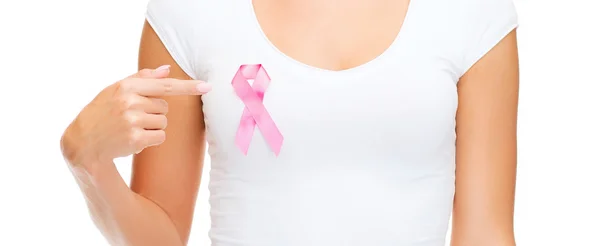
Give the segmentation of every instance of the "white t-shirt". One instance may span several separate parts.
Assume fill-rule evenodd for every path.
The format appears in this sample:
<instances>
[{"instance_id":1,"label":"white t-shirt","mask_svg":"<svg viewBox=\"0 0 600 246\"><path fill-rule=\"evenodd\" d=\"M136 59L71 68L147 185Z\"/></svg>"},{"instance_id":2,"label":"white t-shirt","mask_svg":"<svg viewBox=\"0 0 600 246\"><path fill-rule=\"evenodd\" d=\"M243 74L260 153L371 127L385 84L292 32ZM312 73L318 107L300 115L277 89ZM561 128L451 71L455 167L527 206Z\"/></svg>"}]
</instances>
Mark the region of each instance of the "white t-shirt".
<instances>
[{"instance_id":1,"label":"white t-shirt","mask_svg":"<svg viewBox=\"0 0 600 246\"><path fill-rule=\"evenodd\" d=\"M380 56L368 63L344 71L330 71L305 65L281 53L266 39L259 26L250 0L149 0L147 19L177 63L193 78L213 84L213 90L202 97L211 161L210 179L209 183L212 227L209 234L214 246L367 246L443 246L453 205L455 174L455 115L457 107L457 81L478 60L518 25L516 13L512 0L412 0L403 27L393 44ZM264 97L264 105L284 138L280 153L276 156L259 130L255 129L247 156L236 145L236 134L245 105L235 92L231 82L241 64L262 64L272 80Z\"/></svg>"}]
</instances>

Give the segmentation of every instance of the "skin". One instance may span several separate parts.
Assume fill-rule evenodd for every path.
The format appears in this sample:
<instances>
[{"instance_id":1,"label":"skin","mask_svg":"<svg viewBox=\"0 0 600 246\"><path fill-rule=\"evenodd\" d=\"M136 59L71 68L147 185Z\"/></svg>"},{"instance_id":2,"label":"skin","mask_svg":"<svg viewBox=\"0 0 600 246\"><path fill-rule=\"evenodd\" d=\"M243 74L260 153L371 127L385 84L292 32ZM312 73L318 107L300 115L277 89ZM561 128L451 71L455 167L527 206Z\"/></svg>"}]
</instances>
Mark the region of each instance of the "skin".
<instances>
[{"instance_id":1,"label":"skin","mask_svg":"<svg viewBox=\"0 0 600 246\"><path fill-rule=\"evenodd\" d=\"M106 124L107 119L122 117L113 115L115 106L101 100L90 103L66 130L61 142L65 157L88 202L88 206L95 223L112 245L187 245L202 169L205 150L205 131L200 96L189 86L174 96L153 96L157 100L161 99L168 103L168 114L152 123L159 131L168 122L163 134L155 134L154 139L135 146L130 146L131 140L104 136L119 136L132 129L123 126L120 133L92 126ZM451 246L514 246L513 217L516 163L516 124L518 89L518 62L516 36L514 30L466 73L458 83L459 105L457 114L456 189ZM296 1L254 0L255 11L263 30L273 44L290 57L312 66L330 70L342 70L357 66L375 58L387 48L400 29L408 6L408 1L383 0L377 1L343 1L347 8L340 12L336 1ZM133 76L147 79L146 83L156 83L166 77L186 80L190 79L174 61L149 25L145 23L140 46L139 69L170 65L170 71L153 72L146 69ZM138 152L142 149L141 153L134 156L131 189L116 171L112 158ZM109 93L101 93L98 97L115 94L108 87Z\"/></svg>"},{"instance_id":2,"label":"skin","mask_svg":"<svg viewBox=\"0 0 600 246\"><path fill-rule=\"evenodd\" d=\"M456 188L453 217L452 246L474 246L479 245L502 246L515 245L513 222L517 155L516 132L519 76L516 31L513 31L472 67L460 80L458 85L459 103L456 119L457 123L456 160Z\"/></svg>"},{"instance_id":3,"label":"skin","mask_svg":"<svg viewBox=\"0 0 600 246\"><path fill-rule=\"evenodd\" d=\"M200 81L193 81L176 65L151 29L146 24L140 48L140 67L157 67L164 64L171 65L169 70L157 70L145 69L104 89L77 117L65 131L61 140L62 151L76 180L85 196L92 219L111 245L186 245L200 177L205 144L200 95L210 89L209 85ZM130 188L117 171L113 159L118 157L141 152L134 157L133 174ZM201 91L195 91L197 84L201 87ZM169 129L165 128L168 121Z\"/></svg>"}]
</instances>

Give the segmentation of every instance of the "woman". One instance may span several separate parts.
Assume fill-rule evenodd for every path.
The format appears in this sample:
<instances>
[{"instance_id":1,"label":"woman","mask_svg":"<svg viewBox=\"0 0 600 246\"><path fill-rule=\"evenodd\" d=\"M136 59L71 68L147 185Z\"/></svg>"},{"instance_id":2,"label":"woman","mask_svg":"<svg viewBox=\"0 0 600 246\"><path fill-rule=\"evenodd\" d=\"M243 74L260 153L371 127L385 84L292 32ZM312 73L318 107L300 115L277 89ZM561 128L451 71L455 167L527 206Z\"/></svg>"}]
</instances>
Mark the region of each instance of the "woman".
<instances>
[{"instance_id":1,"label":"woman","mask_svg":"<svg viewBox=\"0 0 600 246\"><path fill-rule=\"evenodd\" d=\"M518 21L511 0L364 0L344 1L322 0L256 0L252 1L150 0L140 47L139 67L143 70L104 89L78 116L66 130L61 141L64 154L87 199L93 220L112 245L187 245L207 142L211 159L210 182L211 226L210 235L213 245L267 246L314 245L443 246L452 211L452 246L514 246L513 217L516 159L516 123L518 88L518 60L515 29ZM135 153L130 188L119 175L112 159Z\"/></svg>"}]
</instances>

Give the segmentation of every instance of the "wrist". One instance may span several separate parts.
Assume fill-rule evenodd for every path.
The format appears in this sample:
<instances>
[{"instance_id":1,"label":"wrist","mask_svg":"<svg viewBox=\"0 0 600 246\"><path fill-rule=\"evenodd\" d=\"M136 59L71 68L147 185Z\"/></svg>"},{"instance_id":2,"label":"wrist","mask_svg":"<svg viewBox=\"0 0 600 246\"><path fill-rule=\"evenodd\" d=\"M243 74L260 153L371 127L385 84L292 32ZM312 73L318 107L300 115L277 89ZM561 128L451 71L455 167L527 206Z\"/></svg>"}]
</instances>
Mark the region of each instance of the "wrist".
<instances>
[{"instance_id":1,"label":"wrist","mask_svg":"<svg viewBox=\"0 0 600 246\"><path fill-rule=\"evenodd\" d=\"M65 160L71 167L83 168L87 170L95 163L101 162L98 154L97 156L95 149L89 142L85 140L81 133L81 129L78 127L77 120L75 120L67 127L61 138L60 143L62 153Z\"/></svg>"}]
</instances>

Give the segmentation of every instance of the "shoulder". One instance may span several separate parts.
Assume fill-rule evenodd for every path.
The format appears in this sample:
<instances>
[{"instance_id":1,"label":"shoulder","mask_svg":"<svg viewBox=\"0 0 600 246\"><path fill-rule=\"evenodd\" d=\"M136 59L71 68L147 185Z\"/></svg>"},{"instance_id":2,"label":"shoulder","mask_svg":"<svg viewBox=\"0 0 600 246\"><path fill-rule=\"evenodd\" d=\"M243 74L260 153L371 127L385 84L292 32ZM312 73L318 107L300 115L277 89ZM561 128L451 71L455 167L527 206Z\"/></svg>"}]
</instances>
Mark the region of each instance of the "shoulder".
<instances>
[{"instance_id":1,"label":"shoulder","mask_svg":"<svg viewBox=\"0 0 600 246\"><path fill-rule=\"evenodd\" d=\"M146 9L146 20L156 29L164 29L155 31L172 32L181 35L188 35L201 33L205 32L209 29L219 27L214 23L222 23L232 15L239 6L233 7L233 2L238 2L231 0L149 0Z\"/></svg>"},{"instance_id":2,"label":"shoulder","mask_svg":"<svg viewBox=\"0 0 600 246\"><path fill-rule=\"evenodd\" d=\"M453 78L457 81L482 57L513 30L517 27L518 23L516 8L512 0L411 0L411 13L408 29L419 42L414 45L426 47L426 52L432 53L437 57L444 57L445 61L451 64Z\"/></svg>"},{"instance_id":3,"label":"shoulder","mask_svg":"<svg viewBox=\"0 0 600 246\"><path fill-rule=\"evenodd\" d=\"M147 6L147 12L151 14L161 14L170 15L174 17L194 17L198 18L203 16L210 15L216 12L229 8L233 8L234 2L238 1L224 0L219 1L217 0L149 0Z\"/></svg>"},{"instance_id":4,"label":"shoulder","mask_svg":"<svg viewBox=\"0 0 600 246\"><path fill-rule=\"evenodd\" d=\"M196 18L200 17L199 12L206 8L206 4L214 1L180 0L149 0L147 5L146 16L157 19L157 21L171 21L184 20L191 17L196 16Z\"/></svg>"},{"instance_id":5,"label":"shoulder","mask_svg":"<svg viewBox=\"0 0 600 246\"><path fill-rule=\"evenodd\" d=\"M213 0L149 0L147 5L145 14L146 20L154 31L170 54L180 67L192 78L196 78L195 61L198 47L202 40L201 34L206 32L207 28L210 28L212 22L211 17L211 13L215 12L215 8L219 8L221 4L217 1Z\"/></svg>"},{"instance_id":6,"label":"shoulder","mask_svg":"<svg viewBox=\"0 0 600 246\"><path fill-rule=\"evenodd\" d=\"M456 7L457 18L460 26L460 40L462 44L463 52L462 70L463 74L510 33L518 27L518 15L513 0L458 0Z\"/></svg>"},{"instance_id":7,"label":"shoulder","mask_svg":"<svg viewBox=\"0 0 600 246\"><path fill-rule=\"evenodd\" d=\"M464 21L470 26L497 24L510 22L515 24L517 21L517 12L513 0L459 0L456 6L456 11L460 20Z\"/></svg>"},{"instance_id":8,"label":"shoulder","mask_svg":"<svg viewBox=\"0 0 600 246\"><path fill-rule=\"evenodd\" d=\"M513 0L458 0L455 9L456 17L465 35L473 35L477 36L488 35L495 35L489 33L499 32L503 31L507 33L518 25L518 18L516 9Z\"/></svg>"}]
</instances>

